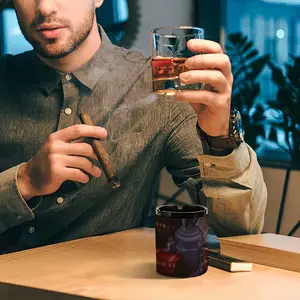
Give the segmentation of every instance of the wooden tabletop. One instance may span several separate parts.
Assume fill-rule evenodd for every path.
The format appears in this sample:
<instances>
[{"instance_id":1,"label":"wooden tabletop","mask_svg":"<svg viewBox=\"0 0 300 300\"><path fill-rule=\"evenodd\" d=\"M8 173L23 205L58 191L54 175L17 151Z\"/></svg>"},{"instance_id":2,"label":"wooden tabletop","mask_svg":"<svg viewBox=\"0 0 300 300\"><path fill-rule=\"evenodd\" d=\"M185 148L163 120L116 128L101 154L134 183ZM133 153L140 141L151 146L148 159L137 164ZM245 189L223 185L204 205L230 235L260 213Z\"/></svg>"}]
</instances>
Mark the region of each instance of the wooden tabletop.
<instances>
[{"instance_id":1,"label":"wooden tabletop","mask_svg":"<svg viewBox=\"0 0 300 300\"><path fill-rule=\"evenodd\" d=\"M174 300L178 299L185 300L240 299L272 300L281 299L300 299L300 273L257 265L253 265L253 271L248 273L231 273L210 267L207 273L199 277L184 279L169 278L156 273L155 264L155 237L153 229L136 229L113 234L82 239L30 250L0 256L0 294L0 299L17 299L16 294L21 293L24 297L18 299L56 299L60 299L57 295L64 295L66 299L80 299L75 296L96 299L113 299ZM35 292L29 297L25 298L26 292ZM52 292L57 292L54 298Z\"/></svg>"}]
</instances>

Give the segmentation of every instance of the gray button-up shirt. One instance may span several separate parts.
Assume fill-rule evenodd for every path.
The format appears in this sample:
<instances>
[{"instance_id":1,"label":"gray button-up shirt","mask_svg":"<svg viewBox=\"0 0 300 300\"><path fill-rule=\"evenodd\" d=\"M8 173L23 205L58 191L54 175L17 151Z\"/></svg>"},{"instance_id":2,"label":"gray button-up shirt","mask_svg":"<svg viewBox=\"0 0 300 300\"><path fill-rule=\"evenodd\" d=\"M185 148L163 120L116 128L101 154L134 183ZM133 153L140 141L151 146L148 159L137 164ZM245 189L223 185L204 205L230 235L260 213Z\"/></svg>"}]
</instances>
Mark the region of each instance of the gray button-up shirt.
<instances>
[{"instance_id":1,"label":"gray button-up shirt","mask_svg":"<svg viewBox=\"0 0 300 300\"><path fill-rule=\"evenodd\" d=\"M145 225L154 200L155 186L161 170L166 167L177 185L186 187L195 195L201 190L206 197L201 197L202 203L208 206L210 213L210 224L218 235L240 234L261 231L262 227L266 202L266 190L261 171L253 150L245 143L226 157L219 157L203 154L201 143L196 131L196 116L189 104L176 102L161 98L157 100L151 97L152 86L150 61L137 51L128 50L112 45L102 30L102 44L96 54L78 70L71 74L62 74L43 64L33 51L14 56L8 55L1 58L0 109L0 253L9 252L82 237L118 231ZM107 140L103 143L121 180L121 188L112 191L104 175L100 179L92 178L88 184L65 182L58 191L50 195L34 198L26 203L20 194L17 186L16 175L21 164L29 160L39 149L51 133L69 126L80 123L79 115L83 111L89 113L95 124L105 127L109 134Z\"/></svg>"}]
</instances>

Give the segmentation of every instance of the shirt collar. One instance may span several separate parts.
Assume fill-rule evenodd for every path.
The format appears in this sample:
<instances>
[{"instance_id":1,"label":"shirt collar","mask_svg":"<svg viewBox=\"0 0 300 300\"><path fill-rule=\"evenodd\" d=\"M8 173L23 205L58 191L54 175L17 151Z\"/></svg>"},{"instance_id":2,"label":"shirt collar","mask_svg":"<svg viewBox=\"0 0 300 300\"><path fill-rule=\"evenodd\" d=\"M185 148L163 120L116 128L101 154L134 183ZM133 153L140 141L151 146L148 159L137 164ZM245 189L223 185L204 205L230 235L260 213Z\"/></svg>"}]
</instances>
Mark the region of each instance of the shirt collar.
<instances>
[{"instance_id":1,"label":"shirt collar","mask_svg":"<svg viewBox=\"0 0 300 300\"><path fill-rule=\"evenodd\" d=\"M59 83L60 82L62 77L61 74L54 69L43 63L33 50L32 52L33 57L32 55L33 64L32 64L34 72L35 75L37 80L40 84L44 90L48 97L50 95Z\"/></svg>"},{"instance_id":2,"label":"shirt collar","mask_svg":"<svg viewBox=\"0 0 300 300\"><path fill-rule=\"evenodd\" d=\"M112 61L111 56L113 52L114 48L113 44L111 42L101 26L99 26L99 31L101 35L101 45L97 51L92 58L88 61L81 67L72 74L83 84L87 87L92 90L103 75L110 69Z\"/></svg>"},{"instance_id":3,"label":"shirt collar","mask_svg":"<svg viewBox=\"0 0 300 300\"><path fill-rule=\"evenodd\" d=\"M88 88L92 90L100 79L109 69L111 65L111 55L113 51L114 47L107 35L101 26L99 24L99 32L101 36L101 45L97 51L90 60L86 62L83 66L76 70L73 74L80 82ZM62 78L62 73L50 67L42 62L33 50L33 65L36 76L38 81L41 85L45 91L48 96L50 95L60 82Z\"/></svg>"}]
</instances>

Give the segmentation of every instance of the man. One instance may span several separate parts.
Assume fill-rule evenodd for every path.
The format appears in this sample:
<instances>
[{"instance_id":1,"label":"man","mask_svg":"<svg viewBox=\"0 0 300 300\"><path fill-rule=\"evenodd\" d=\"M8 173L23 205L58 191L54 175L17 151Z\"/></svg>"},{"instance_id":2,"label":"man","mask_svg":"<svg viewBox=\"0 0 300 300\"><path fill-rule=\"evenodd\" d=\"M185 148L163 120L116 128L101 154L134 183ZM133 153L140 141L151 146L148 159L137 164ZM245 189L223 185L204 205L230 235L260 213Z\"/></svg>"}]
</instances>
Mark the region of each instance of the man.
<instances>
[{"instance_id":1,"label":"man","mask_svg":"<svg viewBox=\"0 0 300 300\"><path fill-rule=\"evenodd\" d=\"M195 40L189 44L190 51L207 53L187 60L188 72L181 74L181 81L185 83L205 82L215 88L211 91L186 91L178 93L175 101L160 100L148 102L151 91L151 72L149 60L138 52L113 46L101 28L97 26L94 10L102 5L103 0L73 0L71 6L68 0L13 0L22 32L35 50L15 56L4 56L1 61L1 109L0 140L1 146L0 171L0 252L5 253L81 237L117 231L144 225L151 208L155 183L162 168L166 166L178 186L184 186L197 193L202 187L210 212L211 226L218 235L253 233L262 231L266 199L266 190L261 171L254 152L249 146L230 136L235 119L230 117L230 99L233 79L229 60L218 44L210 41ZM92 148L86 141L86 137L102 139L121 180L121 187L113 191L101 172ZM89 113L97 126L80 125L79 115L82 111Z\"/></svg>"}]
</instances>

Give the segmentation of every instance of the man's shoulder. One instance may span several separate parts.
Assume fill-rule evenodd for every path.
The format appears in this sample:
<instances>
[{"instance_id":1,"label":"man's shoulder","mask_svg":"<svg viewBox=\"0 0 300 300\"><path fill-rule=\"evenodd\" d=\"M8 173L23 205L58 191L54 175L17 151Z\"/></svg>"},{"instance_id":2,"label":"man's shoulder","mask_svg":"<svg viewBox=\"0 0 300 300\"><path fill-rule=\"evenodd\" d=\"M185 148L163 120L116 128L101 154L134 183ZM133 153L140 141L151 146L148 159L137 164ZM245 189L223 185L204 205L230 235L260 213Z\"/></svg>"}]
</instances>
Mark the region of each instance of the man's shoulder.
<instances>
[{"instance_id":1,"label":"man's shoulder","mask_svg":"<svg viewBox=\"0 0 300 300\"><path fill-rule=\"evenodd\" d=\"M139 67L145 65L150 67L150 58L145 55L142 51L135 49L129 49L121 47L114 45L114 50L118 57L123 60L122 64L129 66L133 68Z\"/></svg>"},{"instance_id":2,"label":"man's shoulder","mask_svg":"<svg viewBox=\"0 0 300 300\"><path fill-rule=\"evenodd\" d=\"M0 72L2 76L5 75L13 74L17 72L20 73L26 72L30 66L30 63L33 51L28 51L26 52L14 55L10 54L6 54L2 56L0 56Z\"/></svg>"},{"instance_id":3,"label":"man's shoulder","mask_svg":"<svg viewBox=\"0 0 300 300\"><path fill-rule=\"evenodd\" d=\"M144 59L145 61L148 60L148 57L140 50L132 48L125 48L115 45L113 45L115 51L116 51L123 54L123 56L127 58L128 60L135 61L139 61Z\"/></svg>"},{"instance_id":4,"label":"man's shoulder","mask_svg":"<svg viewBox=\"0 0 300 300\"><path fill-rule=\"evenodd\" d=\"M146 57L141 51L134 49L127 49L114 45L114 53L111 57L113 74L118 78L119 78L122 85L127 85L129 88L134 86L136 91L138 90L140 91L149 92L151 88L152 77L151 62L150 58Z\"/></svg>"}]
</instances>

